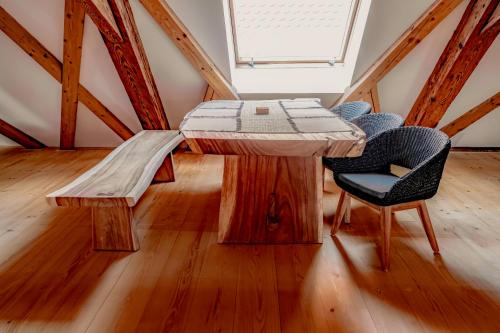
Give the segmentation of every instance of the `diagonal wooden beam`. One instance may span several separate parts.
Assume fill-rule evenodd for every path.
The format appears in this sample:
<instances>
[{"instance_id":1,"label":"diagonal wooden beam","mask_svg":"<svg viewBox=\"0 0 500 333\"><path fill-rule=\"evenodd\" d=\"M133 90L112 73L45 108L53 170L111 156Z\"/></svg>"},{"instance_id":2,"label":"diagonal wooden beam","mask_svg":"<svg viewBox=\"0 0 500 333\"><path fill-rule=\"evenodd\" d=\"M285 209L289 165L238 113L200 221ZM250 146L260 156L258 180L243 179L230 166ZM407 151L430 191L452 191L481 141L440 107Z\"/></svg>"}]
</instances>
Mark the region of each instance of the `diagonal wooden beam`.
<instances>
[{"instance_id":1,"label":"diagonal wooden beam","mask_svg":"<svg viewBox=\"0 0 500 333\"><path fill-rule=\"evenodd\" d=\"M74 149L77 120L78 98L78 93L82 47L84 28L85 11L79 0L65 0L63 52L62 92L61 103L60 140L60 149Z\"/></svg>"},{"instance_id":2,"label":"diagonal wooden beam","mask_svg":"<svg viewBox=\"0 0 500 333\"><path fill-rule=\"evenodd\" d=\"M209 85L207 85L207 88L203 98L204 103L206 101L210 101L214 99L215 99L215 92L213 88Z\"/></svg>"},{"instance_id":3,"label":"diagonal wooden beam","mask_svg":"<svg viewBox=\"0 0 500 333\"><path fill-rule=\"evenodd\" d=\"M405 121L405 125L416 125L430 127L436 127L443 116L497 36L500 30L499 25L495 25L483 31L483 29L498 6L500 0L471 0L451 38L440 57L434 69L419 95Z\"/></svg>"},{"instance_id":4,"label":"diagonal wooden beam","mask_svg":"<svg viewBox=\"0 0 500 333\"><path fill-rule=\"evenodd\" d=\"M496 25L498 26L498 25L500 21L500 5L497 5L497 6L494 12L491 16L489 20L482 30L482 33Z\"/></svg>"},{"instance_id":5,"label":"diagonal wooden beam","mask_svg":"<svg viewBox=\"0 0 500 333\"><path fill-rule=\"evenodd\" d=\"M388 73L403 59L438 25L464 0L436 0L400 37L400 38L393 43L371 67L349 88L346 91L336 103L337 105L347 101L351 101L361 99Z\"/></svg>"},{"instance_id":6,"label":"diagonal wooden beam","mask_svg":"<svg viewBox=\"0 0 500 333\"><path fill-rule=\"evenodd\" d=\"M489 98L480 104L468 111L459 117L442 128L440 129L450 137L452 137L463 130L483 117L500 106L500 92L497 92L495 95Z\"/></svg>"},{"instance_id":7,"label":"diagonal wooden beam","mask_svg":"<svg viewBox=\"0 0 500 333\"><path fill-rule=\"evenodd\" d=\"M36 139L28 135L12 125L1 119L0 120L0 134L4 135L10 139L26 148L31 149L36 149L43 148L46 146Z\"/></svg>"},{"instance_id":8,"label":"diagonal wooden beam","mask_svg":"<svg viewBox=\"0 0 500 333\"><path fill-rule=\"evenodd\" d=\"M62 82L63 64L34 37L11 16L4 8L0 6L0 29L12 40L59 82ZM131 137L135 134L96 98L82 85L80 84L78 88L78 96L80 101L84 104L113 131L124 140Z\"/></svg>"},{"instance_id":9,"label":"diagonal wooden beam","mask_svg":"<svg viewBox=\"0 0 500 333\"><path fill-rule=\"evenodd\" d=\"M100 4L103 0L83 0L86 5L87 12L102 33L103 39L126 91L140 121L143 129L170 129L163 107L147 58L142 44L128 0L109 0L108 3L111 9L116 23L121 35L122 40L118 41L111 39L104 33L108 27L103 26L103 19L97 19L107 16L106 12Z\"/></svg>"},{"instance_id":10,"label":"diagonal wooden beam","mask_svg":"<svg viewBox=\"0 0 500 333\"><path fill-rule=\"evenodd\" d=\"M222 99L239 99L238 94L232 86L225 78L219 70L186 27L164 0L139 0L145 8L184 55L207 82L211 88L215 91L217 96Z\"/></svg>"},{"instance_id":11,"label":"diagonal wooden beam","mask_svg":"<svg viewBox=\"0 0 500 333\"><path fill-rule=\"evenodd\" d=\"M113 13L109 4L107 0L84 1L80 0L85 7L86 11L94 22L99 22L99 24L95 24L100 27L101 33L105 35L107 39L117 42L123 41L121 34L115 20Z\"/></svg>"},{"instance_id":12,"label":"diagonal wooden beam","mask_svg":"<svg viewBox=\"0 0 500 333\"><path fill-rule=\"evenodd\" d=\"M51 75L58 81L62 82L62 63L54 56L25 29L0 5L0 29L12 40L37 62Z\"/></svg>"},{"instance_id":13,"label":"diagonal wooden beam","mask_svg":"<svg viewBox=\"0 0 500 333\"><path fill-rule=\"evenodd\" d=\"M79 99L94 115L100 119L114 132L121 138L124 140L126 140L134 136L134 132L130 129L113 113L84 87L80 83L78 93Z\"/></svg>"}]
</instances>

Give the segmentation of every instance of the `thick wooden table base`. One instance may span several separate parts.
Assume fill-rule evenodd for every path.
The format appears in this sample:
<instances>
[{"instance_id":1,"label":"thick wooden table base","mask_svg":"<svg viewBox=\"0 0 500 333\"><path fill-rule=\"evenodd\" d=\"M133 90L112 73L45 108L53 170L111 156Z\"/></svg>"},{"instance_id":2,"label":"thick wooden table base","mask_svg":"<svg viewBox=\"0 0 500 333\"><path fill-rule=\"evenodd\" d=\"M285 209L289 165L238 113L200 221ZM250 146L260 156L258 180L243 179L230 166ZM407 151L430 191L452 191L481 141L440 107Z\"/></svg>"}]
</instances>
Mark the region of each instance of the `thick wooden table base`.
<instances>
[{"instance_id":1,"label":"thick wooden table base","mask_svg":"<svg viewBox=\"0 0 500 333\"><path fill-rule=\"evenodd\" d=\"M290 157L239 155L225 156L224 173L220 210L218 239L219 243L322 243L322 236L323 213L322 206L322 166L320 157Z\"/></svg>"}]
</instances>

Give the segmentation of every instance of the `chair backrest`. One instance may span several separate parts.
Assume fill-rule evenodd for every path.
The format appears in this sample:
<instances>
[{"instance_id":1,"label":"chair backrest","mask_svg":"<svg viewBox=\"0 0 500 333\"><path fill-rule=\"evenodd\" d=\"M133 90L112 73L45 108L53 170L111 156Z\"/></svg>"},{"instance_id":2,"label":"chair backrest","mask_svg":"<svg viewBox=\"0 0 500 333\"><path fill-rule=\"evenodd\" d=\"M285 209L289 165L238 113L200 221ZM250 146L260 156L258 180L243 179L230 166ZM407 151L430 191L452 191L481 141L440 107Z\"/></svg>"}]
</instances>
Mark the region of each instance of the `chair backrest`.
<instances>
[{"instance_id":1,"label":"chair backrest","mask_svg":"<svg viewBox=\"0 0 500 333\"><path fill-rule=\"evenodd\" d=\"M401 127L403 125L404 121L402 117L396 114L388 113L372 113L357 117L351 122L360 128L365 132L367 140L368 140L377 135L388 130Z\"/></svg>"},{"instance_id":2,"label":"chair backrest","mask_svg":"<svg viewBox=\"0 0 500 333\"><path fill-rule=\"evenodd\" d=\"M360 116L365 114L369 114L372 110L371 104L363 101L355 101L353 102L347 102L334 107L330 109L333 112L342 118L348 121L351 121L356 118Z\"/></svg>"},{"instance_id":3,"label":"chair backrest","mask_svg":"<svg viewBox=\"0 0 500 333\"><path fill-rule=\"evenodd\" d=\"M442 132L435 129L423 127L408 126L395 129L385 132L388 136L387 147L390 157L389 156L390 163L407 168L412 169L418 166L422 163L436 157L443 157L442 163L443 167L451 145L448 137Z\"/></svg>"}]
</instances>

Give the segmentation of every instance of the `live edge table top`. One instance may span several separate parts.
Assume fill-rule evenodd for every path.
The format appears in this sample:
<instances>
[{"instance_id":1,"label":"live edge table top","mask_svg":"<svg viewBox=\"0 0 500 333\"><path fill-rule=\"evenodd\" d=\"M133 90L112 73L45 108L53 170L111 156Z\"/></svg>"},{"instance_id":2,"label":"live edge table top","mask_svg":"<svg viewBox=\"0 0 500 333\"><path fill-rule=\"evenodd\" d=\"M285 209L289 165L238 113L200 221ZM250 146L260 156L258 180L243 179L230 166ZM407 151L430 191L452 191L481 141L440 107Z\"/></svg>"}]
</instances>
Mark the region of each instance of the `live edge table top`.
<instances>
[{"instance_id":1,"label":"live edge table top","mask_svg":"<svg viewBox=\"0 0 500 333\"><path fill-rule=\"evenodd\" d=\"M271 100L249 101L219 100L202 103L185 116L180 129L193 152L208 154L235 155L288 156L302 156L355 157L361 155L365 145L365 133L354 125L345 121L329 110L323 108L318 99L295 99L293 100ZM256 107L267 107L269 111L268 115L256 114Z\"/></svg>"}]
</instances>

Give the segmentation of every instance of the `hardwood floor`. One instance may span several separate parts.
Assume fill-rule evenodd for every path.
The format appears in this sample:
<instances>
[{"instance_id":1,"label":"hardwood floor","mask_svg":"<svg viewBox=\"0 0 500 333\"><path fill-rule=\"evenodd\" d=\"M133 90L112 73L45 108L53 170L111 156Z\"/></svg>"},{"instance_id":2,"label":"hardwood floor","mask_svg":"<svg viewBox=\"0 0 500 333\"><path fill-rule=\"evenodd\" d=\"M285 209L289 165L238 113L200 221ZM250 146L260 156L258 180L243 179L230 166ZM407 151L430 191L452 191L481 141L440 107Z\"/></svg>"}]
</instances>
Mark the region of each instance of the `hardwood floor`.
<instances>
[{"instance_id":1,"label":"hardwood floor","mask_svg":"<svg viewBox=\"0 0 500 333\"><path fill-rule=\"evenodd\" d=\"M500 153L451 153L439 194L427 203L441 250L441 256L434 257L415 210L396 213L393 229L390 273L381 272L376 244L379 231L377 213L356 201L352 202L351 224L341 226L337 238L331 238L328 232L339 194L329 175L326 183L324 238L323 245L220 245L216 244L223 157L176 154L176 183L151 185L136 209L141 249L138 253L96 252L91 250L90 209L49 207L44 196L59 188L104 158L108 150L85 150L75 151L0 149L0 332L286 332L500 332Z\"/></svg>"}]
</instances>

